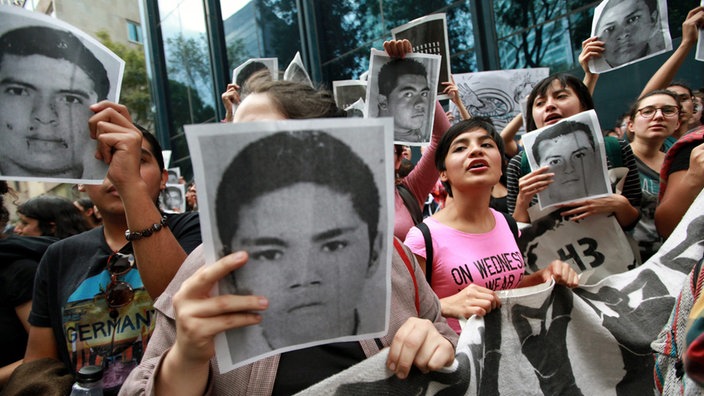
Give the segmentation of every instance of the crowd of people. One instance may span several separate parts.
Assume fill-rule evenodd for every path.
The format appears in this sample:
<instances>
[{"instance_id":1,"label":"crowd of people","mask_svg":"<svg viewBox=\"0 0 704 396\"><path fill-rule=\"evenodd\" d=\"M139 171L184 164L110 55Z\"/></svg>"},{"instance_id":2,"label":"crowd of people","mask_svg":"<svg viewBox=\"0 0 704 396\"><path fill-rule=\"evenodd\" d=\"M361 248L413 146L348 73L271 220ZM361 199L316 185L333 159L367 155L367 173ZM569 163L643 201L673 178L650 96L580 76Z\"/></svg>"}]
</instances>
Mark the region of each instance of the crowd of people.
<instances>
[{"instance_id":1,"label":"crowd of people","mask_svg":"<svg viewBox=\"0 0 704 396\"><path fill-rule=\"evenodd\" d=\"M577 198L552 195L561 216L575 222L594 216L612 216L624 234L638 242L634 252L642 263L655 254L704 187L704 91L673 80L704 26L704 5L691 10L682 26L682 43L654 75L611 131L602 135L607 170L626 168L617 189L611 182L595 197L586 197L593 188L580 189L570 175L576 174L581 182L599 166L599 148L587 125L563 120L596 109L592 96L599 76L588 69L589 61L612 55L608 43L594 36L584 41L579 59L585 74L584 79L558 72L536 83L527 99L527 111L498 132L489 118L475 117L468 111L453 81L443 82L444 92L458 108L461 120L451 120L440 102L427 103L425 72L388 80L378 107L384 115L412 122L408 106L425 115L435 105L431 135L418 162L411 162L409 146L394 146L394 211L390 317L387 333L381 337L319 345L278 353L221 374L215 355L215 337L223 331L267 323L265 338L275 348L282 331L309 343L312 334L286 323L288 313L281 303L301 290L306 281L327 287L327 298L356 301L363 290L330 290L326 276L361 280L379 266L378 210L360 197L380 195L371 173L349 148L322 132L310 138L284 133L250 146L242 157L261 161L257 171L240 178L243 158L235 158L223 177L230 181L217 189L217 201L236 202L235 213L217 205L225 256L209 263L203 250L195 182L186 184L185 213L166 213L159 208L158 198L167 188L168 174L158 140L150 132L133 122L127 107L104 100L91 105L86 128L97 148L93 154L109 167L102 184L76 186L83 197L74 201L51 195L36 196L18 205L16 226L7 228L10 215L0 198L0 240L3 352L0 362L0 390L9 394L52 389L68 395L78 369L92 364L103 367L105 394L294 394L389 347L386 367L402 380L415 367L424 373L452 365L462 320L500 309L502 302L496 292L552 282L571 288L579 287L579 272L566 261L552 259L535 272L527 269L519 243L519 223L530 224L539 195L554 187ZM296 82L272 80L268 70L244 74L221 95L227 122L279 121L345 117L328 91ZM297 239L305 239L306 220L328 211L338 216L318 222L304 249L342 255L361 264L353 270L332 268L332 258L282 264L296 269L268 279L254 295L246 286L214 297L210 292L222 278L247 283L250 271L299 248ZM313 338L337 332L341 328L355 333L360 324L357 310L342 310L342 302L321 314L330 319ZM394 59L385 73L412 51L409 40L385 41L384 51ZM276 252L257 252L252 231L275 234ZM529 131L552 131L534 142L529 154L516 136L521 124ZM274 216L289 228L280 232L281 224L258 224L257 216ZM347 234L344 242L327 242L328 229ZM398 84L421 86L395 100ZM6 182L0 181L0 197L15 197ZM692 355L688 369L696 370L702 357ZM322 274L314 281L296 279L310 273ZM487 267L487 260L502 263L501 270ZM316 158L316 167L295 157ZM430 195L435 209L423 212ZM538 167L529 167L527 156L535 157ZM274 143L289 149L271 153ZM405 128L417 135L417 122Z\"/></svg>"}]
</instances>

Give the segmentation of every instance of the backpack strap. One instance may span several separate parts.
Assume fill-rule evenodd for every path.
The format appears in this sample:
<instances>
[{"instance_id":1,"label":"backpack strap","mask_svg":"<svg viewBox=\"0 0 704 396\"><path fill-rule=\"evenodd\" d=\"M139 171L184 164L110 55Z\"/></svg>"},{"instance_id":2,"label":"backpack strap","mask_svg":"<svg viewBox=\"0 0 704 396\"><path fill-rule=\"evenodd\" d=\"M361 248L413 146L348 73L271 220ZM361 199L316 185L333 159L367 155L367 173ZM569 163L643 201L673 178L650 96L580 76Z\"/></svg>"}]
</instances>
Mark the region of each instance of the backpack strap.
<instances>
[{"instance_id":1,"label":"backpack strap","mask_svg":"<svg viewBox=\"0 0 704 396\"><path fill-rule=\"evenodd\" d=\"M422 232L424 238L426 254L426 260L425 273L427 282L430 286L432 278L433 252L432 240L430 231L427 225L423 221L415 226Z\"/></svg>"},{"instance_id":2,"label":"backpack strap","mask_svg":"<svg viewBox=\"0 0 704 396\"><path fill-rule=\"evenodd\" d=\"M415 296L414 301L416 310L419 317L420 317L420 310L419 291L417 281L415 275L414 269L411 262L400 241L396 238L394 238L394 246L396 250L401 257L406 266L411 276L413 283L415 291Z\"/></svg>"},{"instance_id":3,"label":"backpack strap","mask_svg":"<svg viewBox=\"0 0 704 396\"><path fill-rule=\"evenodd\" d=\"M508 214L503 212L498 212L501 213L504 217L513 235L517 245L518 245L519 236L518 229L518 225L514 218Z\"/></svg>"},{"instance_id":4,"label":"backpack strap","mask_svg":"<svg viewBox=\"0 0 704 396\"><path fill-rule=\"evenodd\" d=\"M400 183L396 184L396 188L410 214L415 226L420 223L421 223L423 219L423 215L422 210L418 202L410 190L404 184Z\"/></svg>"}]
</instances>

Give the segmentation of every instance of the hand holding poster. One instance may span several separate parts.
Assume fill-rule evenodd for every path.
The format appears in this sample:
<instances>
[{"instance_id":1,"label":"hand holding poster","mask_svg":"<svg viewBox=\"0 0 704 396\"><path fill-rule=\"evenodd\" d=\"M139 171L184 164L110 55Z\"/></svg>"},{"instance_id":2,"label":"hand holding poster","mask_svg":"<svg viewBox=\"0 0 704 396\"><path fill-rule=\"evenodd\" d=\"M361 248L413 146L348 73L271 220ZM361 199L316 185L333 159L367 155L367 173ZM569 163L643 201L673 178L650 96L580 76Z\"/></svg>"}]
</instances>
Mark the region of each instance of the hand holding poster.
<instances>
[{"instance_id":1,"label":"hand holding poster","mask_svg":"<svg viewBox=\"0 0 704 396\"><path fill-rule=\"evenodd\" d=\"M603 138L596 114L592 109L561 120L553 124L523 135L523 140L527 157L532 171L542 167L548 167L550 172L554 173L553 182L544 190L537 193L541 209L551 206L580 200L586 198L604 196L611 193L611 187L609 182Z\"/></svg>"},{"instance_id":2,"label":"hand holding poster","mask_svg":"<svg viewBox=\"0 0 704 396\"><path fill-rule=\"evenodd\" d=\"M125 62L92 37L68 24L43 14L3 5L0 9L0 77L2 96L0 111L0 133L3 137L3 143L0 147L0 179L30 180L92 184L101 184L107 173L107 164L94 158L97 142L91 139L88 123L89 118L94 115L89 106L103 100L118 101Z\"/></svg>"},{"instance_id":3,"label":"hand holding poster","mask_svg":"<svg viewBox=\"0 0 704 396\"><path fill-rule=\"evenodd\" d=\"M367 84L366 103L366 113L368 117L394 117L394 142L398 144L419 145L428 144L430 140L434 115L440 56L410 53L403 58L391 58L385 52L372 49L370 64L370 76Z\"/></svg>"},{"instance_id":4,"label":"hand holding poster","mask_svg":"<svg viewBox=\"0 0 704 396\"><path fill-rule=\"evenodd\" d=\"M616 69L654 56L672 49L672 42L669 31L666 0L604 0L595 8L591 34L604 42L604 52L600 58L592 58L589 62L589 68L592 73L601 73Z\"/></svg>"},{"instance_id":5,"label":"hand holding poster","mask_svg":"<svg viewBox=\"0 0 704 396\"><path fill-rule=\"evenodd\" d=\"M218 288L220 294L254 295L267 297L269 303L260 324L230 329L216 337L218 366L225 372L262 358L284 352L337 341L352 341L376 337L385 334L389 319L390 279L393 195L391 124L389 119L348 119L190 125L185 129L193 159L196 183L205 196L199 196L202 229L206 261L212 263L228 253L243 250L250 254L246 264L221 280Z\"/></svg>"},{"instance_id":6,"label":"hand holding poster","mask_svg":"<svg viewBox=\"0 0 704 396\"><path fill-rule=\"evenodd\" d=\"M443 82L451 81L450 57L447 30L446 13L439 13L425 16L393 29L391 31L394 40L400 40L405 39L410 40L414 53L420 53L440 55L442 58L440 63L439 80ZM439 84L437 93L440 100L449 98L443 94L443 87Z\"/></svg>"}]
</instances>

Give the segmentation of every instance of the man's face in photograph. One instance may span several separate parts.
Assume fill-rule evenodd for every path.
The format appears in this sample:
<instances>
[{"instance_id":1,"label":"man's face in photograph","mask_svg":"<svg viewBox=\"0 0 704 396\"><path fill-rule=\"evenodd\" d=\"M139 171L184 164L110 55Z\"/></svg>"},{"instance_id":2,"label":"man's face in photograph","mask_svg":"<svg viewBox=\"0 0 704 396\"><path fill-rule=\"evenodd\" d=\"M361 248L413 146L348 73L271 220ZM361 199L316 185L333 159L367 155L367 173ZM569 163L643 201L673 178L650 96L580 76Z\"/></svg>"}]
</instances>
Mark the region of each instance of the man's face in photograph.
<instances>
[{"instance_id":1,"label":"man's face in photograph","mask_svg":"<svg viewBox=\"0 0 704 396\"><path fill-rule=\"evenodd\" d=\"M270 307L262 313L264 335L272 349L320 339L326 339L355 334L357 325L356 310L366 279L374 274L376 265L370 266L370 244L368 226L359 216L353 206L351 197L317 184L305 182L292 185L264 194L240 209L237 230L231 244L233 248L246 250L249 254L249 262L233 274L239 293L248 292L268 297ZM247 285L248 290L240 290L241 285ZM276 219L276 221L262 221L262 219Z\"/></svg>"},{"instance_id":2,"label":"man's face in photograph","mask_svg":"<svg viewBox=\"0 0 704 396\"><path fill-rule=\"evenodd\" d=\"M605 50L603 54L604 59L613 67L618 66L647 55L648 43L659 28L657 9L651 12L644 0L612 0L598 21L597 30L598 37L605 42Z\"/></svg>"},{"instance_id":3,"label":"man's face in photograph","mask_svg":"<svg viewBox=\"0 0 704 396\"><path fill-rule=\"evenodd\" d=\"M408 131L420 129L427 117L429 108L430 92L426 77L414 74L405 74L398 78L397 84L388 96L380 95L379 105L383 112L394 117L395 134L402 133L407 133Z\"/></svg>"},{"instance_id":4,"label":"man's face in photograph","mask_svg":"<svg viewBox=\"0 0 704 396\"><path fill-rule=\"evenodd\" d=\"M599 172L601 168L597 154L588 137L587 132L580 131L575 132L542 141L537 144L540 153L539 166L548 166L554 174L553 183L548 187L547 191L552 201L557 202L576 199L593 193L590 189L590 182L593 177L592 173Z\"/></svg>"},{"instance_id":5,"label":"man's face in photograph","mask_svg":"<svg viewBox=\"0 0 704 396\"><path fill-rule=\"evenodd\" d=\"M0 172L7 175L26 176L43 175L57 177L77 178L81 176L86 153L93 155L87 120L94 114L88 107L98 100L92 79L78 66L66 60L50 58L40 55L21 56L6 54L0 62L0 133L3 143L0 147Z\"/></svg>"},{"instance_id":6,"label":"man's face in photograph","mask_svg":"<svg viewBox=\"0 0 704 396\"><path fill-rule=\"evenodd\" d=\"M165 206L170 210L179 210L181 206L182 200L182 196L180 190L173 188L167 188L166 191L165 202Z\"/></svg>"}]
</instances>

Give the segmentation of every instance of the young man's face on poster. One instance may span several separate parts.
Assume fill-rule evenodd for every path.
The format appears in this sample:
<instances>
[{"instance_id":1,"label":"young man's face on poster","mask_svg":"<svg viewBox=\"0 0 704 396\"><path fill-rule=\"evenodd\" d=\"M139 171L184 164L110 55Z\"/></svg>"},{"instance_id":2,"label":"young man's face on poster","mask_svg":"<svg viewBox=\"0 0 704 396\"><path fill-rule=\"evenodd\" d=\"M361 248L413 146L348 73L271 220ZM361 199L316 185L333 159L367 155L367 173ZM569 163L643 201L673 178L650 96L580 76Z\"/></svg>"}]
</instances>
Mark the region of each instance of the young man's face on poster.
<instances>
[{"instance_id":1,"label":"young man's face on poster","mask_svg":"<svg viewBox=\"0 0 704 396\"><path fill-rule=\"evenodd\" d=\"M430 92L426 77L414 74L406 74L399 77L396 85L388 96L380 95L379 102L380 109L386 114L394 116L395 139L401 140L398 135L404 136L411 131L419 130L423 125L428 113L430 98ZM415 141L420 141L420 131Z\"/></svg>"},{"instance_id":2,"label":"young man's face on poster","mask_svg":"<svg viewBox=\"0 0 704 396\"><path fill-rule=\"evenodd\" d=\"M605 42L605 50L603 54L604 59L613 67L618 66L647 55L649 41L658 32L659 22L656 0L652 0L654 9L651 11L644 0L611 0L598 21L597 32L598 37Z\"/></svg>"},{"instance_id":3,"label":"young man's face on poster","mask_svg":"<svg viewBox=\"0 0 704 396\"><path fill-rule=\"evenodd\" d=\"M586 196L594 191L590 188L590 180L593 178L591 174L601 169L599 158L588 136L588 132L578 130L571 133L542 141L538 143L538 149L540 153L539 166L548 166L554 175L552 184L548 187L547 192L553 202L560 202Z\"/></svg>"},{"instance_id":4,"label":"young man's face on poster","mask_svg":"<svg viewBox=\"0 0 704 396\"><path fill-rule=\"evenodd\" d=\"M358 320L356 309L366 278L372 276L376 268L376 260L372 260L368 226L359 216L353 206L351 197L321 185L306 182L299 183L264 194L240 209L237 230L230 245L249 252L249 262L233 274L235 285L247 285L248 291L268 297L270 307L262 312L264 336L271 347L276 348L321 339L326 339L355 334ZM311 334L310 323L316 323L315 334ZM347 285L358 285L354 287L340 286L342 281ZM264 218L273 219L278 221L260 221Z\"/></svg>"},{"instance_id":5,"label":"young man's face on poster","mask_svg":"<svg viewBox=\"0 0 704 396\"><path fill-rule=\"evenodd\" d=\"M4 142L0 147L0 173L12 175L44 175L58 177L81 177L84 151L91 141L87 121L93 113L88 106L98 100L93 81L81 68L68 60L51 58L41 55L22 56L6 54L0 63L0 133Z\"/></svg>"}]
</instances>

